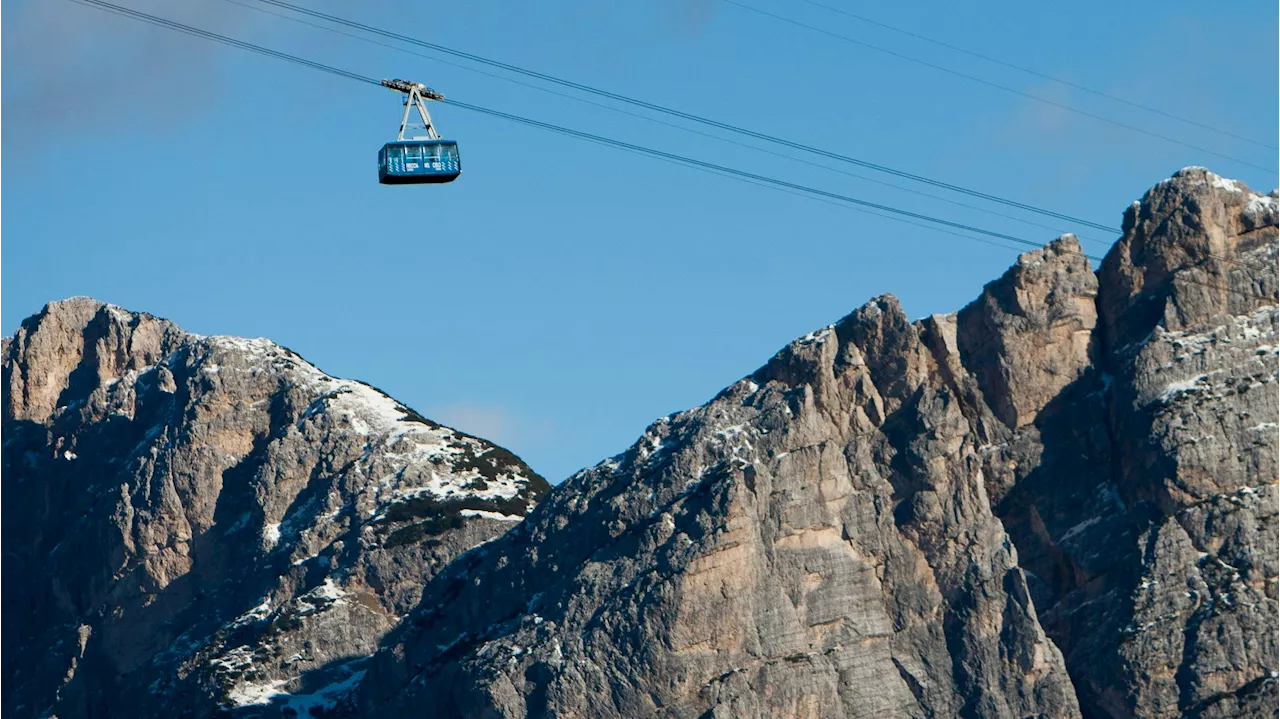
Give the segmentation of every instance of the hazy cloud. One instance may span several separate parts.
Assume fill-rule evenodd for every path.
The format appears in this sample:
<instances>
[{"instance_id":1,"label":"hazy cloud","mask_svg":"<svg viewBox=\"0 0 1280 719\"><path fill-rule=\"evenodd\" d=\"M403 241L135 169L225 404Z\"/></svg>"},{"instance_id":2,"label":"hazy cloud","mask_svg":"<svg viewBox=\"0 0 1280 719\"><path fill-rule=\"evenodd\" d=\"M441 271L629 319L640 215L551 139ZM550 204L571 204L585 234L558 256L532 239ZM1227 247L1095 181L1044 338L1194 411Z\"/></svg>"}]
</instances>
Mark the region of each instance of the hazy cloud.
<instances>
[{"instance_id":1,"label":"hazy cloud","mask_svg":"<svg viewBox=\"0 0 1280 719\"><path fill-rule=\"evenodd\" d=\"M714 18L717 0L683 0L679 4L679 24L682 29L692 34L699 34Z\"/></svg>"},{"instance_id":2,"label":"hazy cloud","mask_svg":"<svg viewBox=\"0 0 1280 719\"><path fill-rule=\"evenodd\" d=\"M125 129L166 136L178 135L193 116L212 108L234 91L228 80L229 60L244 51L68 0L27 0L5 8L3 28L3 98L9 149L20 156L41 143L70 133L96 136ZM355 42L268 14L252 0L110 0L116 4L234 38L301 55L322 57L339 42ZM330 8L324 3L308 2L307 6L359 17L380 2Z\"/></svg>"},{"instance_id":3,"label":"hazy cloud","mask_svg":"<svg viewBox=\"0 0 1280 719\"><path fill-rule=\"evenodd\" d=\"M673 0L673 1L653 3L639 6L642 11L650 16L656 24L653 28L646 28L646 32L658 32L664 36L673 32L688 36L698 36L714 20L719 0ZM610 0L604 6L622 6L627 0ZM637 6L631 6L629 10L623 10L633 18Z\"/></svg>"},{"instance_id":4,"label":"hazy cloud","mask_svg":"<svg viewBox=\"0 0 1280 719\"><path fill-rule=\"evenodd\" d=\"M432 408L426 414L434 420L505 447L525 451L550 441L555 434L551 420L518 417L505 408L495 406L463 403Z\"/></svg>"},{"instance_id":5,"label":"hazy cloud","mask_svg":"<svg viewBox=\"0 0 1280 719\"><path fill-rule=\"evenodd\" d=\"M7 123L20 130L25 144L76 129L77 134L98 133L123 126L157 129L207 105L223 86L216 62L216 44L65 0L31 0L5 12L3 31L4 99ZM156 0L129 0L128 7L221 33L235 33L256 22L250 11L219 0L190 0L183 2Z\"/></svg>"},{"instance_id":6,"label":"hazy cloud","mask_svg":"<svg viewBox=\"0 0 1280 719\"><path fill-rule=\"evenodd\" d=\"M1029 94L1057 104L1055 105L1027 98L1019 98L1014 115L1014 124L1027 129L1035 134L1050 137L1058 135L1068 130L1076 115L1065 106L1071 106L1073 102L1070 89L1061 84L1046 80L1020 88Z\"/></svg>"}]
</instances>

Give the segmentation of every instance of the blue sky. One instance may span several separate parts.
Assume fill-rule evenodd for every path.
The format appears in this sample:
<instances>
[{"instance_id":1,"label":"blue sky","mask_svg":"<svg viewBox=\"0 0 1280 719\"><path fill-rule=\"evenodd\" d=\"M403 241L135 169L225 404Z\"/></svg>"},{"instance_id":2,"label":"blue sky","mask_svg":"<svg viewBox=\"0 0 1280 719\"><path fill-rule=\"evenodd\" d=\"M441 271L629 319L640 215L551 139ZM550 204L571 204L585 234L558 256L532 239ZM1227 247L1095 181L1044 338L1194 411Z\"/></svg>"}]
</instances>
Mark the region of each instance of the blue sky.
<instances>
[{"instance_id":1,"label":"blue sky","mask_svg":"<svg viewBox=\"0 0 1280 719\"><path fill-rule=\"evenodd\" d=\"M795 337L836 320L878 293L893 292L913 317L958 309L1011 263L1015 252L444 107L432 108L441 131L460 143L465 174L442 187L383 187L376 180L376 150L394 135L401 107L394 93L146 26L61 0L3 3L3 333L49 301L82 294L172 319L195 333L271 337L331 373L366 380L433 418L505 444L553 481L625 448L656 417L702 403ZM296 2L468 51L1110 225L1150 185L1186 165L1203 165L1265 192L1277 186L1276 174L1129 131L754 14L720 0L374 3ZM1265 2L875 3L826 0L850 11L1275 145L1277 132L1277 7ZM450 97L1044 242L1057 233L627 117L428 59L326 33L222 0L118 2L369 75L422 80ZM741 2L1261 165L1276 167L1276 151L1170 120L878 28L795 0ZM1081 230L1087 249L1101 255L1115 235Z\"/></svg>"}]
</instances>

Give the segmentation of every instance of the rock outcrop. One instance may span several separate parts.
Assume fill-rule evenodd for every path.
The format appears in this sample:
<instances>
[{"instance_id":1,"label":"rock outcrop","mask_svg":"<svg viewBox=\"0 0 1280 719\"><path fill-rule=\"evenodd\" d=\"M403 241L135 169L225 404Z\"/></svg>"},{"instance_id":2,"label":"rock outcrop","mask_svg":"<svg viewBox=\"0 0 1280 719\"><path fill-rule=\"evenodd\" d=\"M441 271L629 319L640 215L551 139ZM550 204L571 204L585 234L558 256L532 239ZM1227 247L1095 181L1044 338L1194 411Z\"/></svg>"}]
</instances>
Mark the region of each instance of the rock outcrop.
<instances>
[{"instance_id":1,"label":"rock outcrop","mask_svg":"<svg viewBox=\"0 0 1280 719\"><path fill-rule=\"evenodd\" d=\"M517 458L499 447L426 420L368 385L328 376L286 349L267 341L190 335L165 320L81 298L50 304L4 343L3 664L4 716L25 717L262 715L270 707L293 716L329 708L364 675L363 663L385 633L416 605L424 582L457 555L504 532L550 487Z\"/></svg>"},{"instance_id":2,"label":"rock outcrop","mask_svg":"<svg viewBox=\"0 0 1280 719\"><path fill-rule=\"evenodd\" d=\"M1130 518L1132 543L1110 549L1127 572L1099 579L1130 619L1114 638L1117 674L1093 677L1101 710L1120 717L1127 711L1149 717L1228 717L1273 715L1277 710L1277 478L1277 246L1277 195L1261 196L1241 185L1196 167L1159 184L1125 214L1124 235L1098 273L1107 291L1099 303L1105 351L1101 364L1107 380L1115 481ZM1069 626L1088 623L1075 599L1061 613Z\"/></svg>"},{"instance_id":3,"label":"rock outcrop","mask_svg":"<svg viewBox=\"0 0 1280 719\"><path fill-rule=\"evenodd\" d=\"M992 444L988 489L1013 540L1046 631L1062 649L1085 714L1094 717L1268 716L1276 712L1276 625L1277 285L1276 192L1265 197L1199 168L1188 168L1153 188L1125 214L1123 237L1106 257L1098 274L1096 310L1058 313L1060 328L1092 329L1091 352L1055 375L1062 389L1037 411L1033 424L1008 423L1013 432ZM991 352L976 342L969 356L985 360L972 368L992 382ZM960 315L994 304L992 294L1009 293L997 285ZM1045 339L1046 351L1063 345Z\"/></svg>"}]
</instances>

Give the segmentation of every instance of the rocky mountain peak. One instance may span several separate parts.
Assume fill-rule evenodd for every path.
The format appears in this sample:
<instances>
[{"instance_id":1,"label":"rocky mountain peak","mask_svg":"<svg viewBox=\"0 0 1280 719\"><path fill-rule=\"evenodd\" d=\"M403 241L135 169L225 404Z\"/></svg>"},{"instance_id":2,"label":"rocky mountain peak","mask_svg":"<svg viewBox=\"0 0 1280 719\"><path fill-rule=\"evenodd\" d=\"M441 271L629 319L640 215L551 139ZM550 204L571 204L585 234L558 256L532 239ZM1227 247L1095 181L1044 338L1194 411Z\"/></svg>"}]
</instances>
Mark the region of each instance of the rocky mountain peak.
<instances>
[{"instance_id":1,"label":"rocky mountain peak","mask_svg":"<svg viewBox=\"0 0 1280 719\"><path fill-rule=\"evenodd\" d=\"M979 298L958 313L957 334L961 362L971 370L994 414L1012 430L1030 424L1046 403L1079 377L1091 362L1092 335L1098 319L1095 304L1099 283L1079 242L1074 235L1063 235L1042 249L1024 253L1001 278L987 285Z\"/></svg>"},{"instance_id":2,"label":"rocky mountain peak","mask_svg":"<svg viewBox=\"0 0 1280 719\"><path fill-rule=\"evenodd\" d=\"M53 416L70 382L104 384L129 372L152 365L175 346L183 333L172 323L149 315L129 313L117 307L85 297L76 297L47 304L41 312L27 320L14 338L7 338L4 355L9 356L11 343L22 355L37 358L40 371L29 376L21 372L12 375L13 386L6 386L4 415L7 420L27 420L44 423Z\"/></svg>"},{"instance_id":3,"label":"rocky mountain peak","mask_svg":"<svg viewBox=\"0 0 1280 719\"><path fill-rule=\"evenodd\" d=\"M906 400L919 382L927 359L918 344L917 329L908 318L896 297L886 294L875 298L835 323L809 333L789 344L750 378L754 383L767 384L773 381L788 387L809 387L818 408L836 408L852 401L862 409L855 421L862 419L877 424Z\"/></svg>"},{"instance_id":4,"label":"rocky mountain peak","mask_svg":"<svg viewBox=\"0 0 1280 719\"><path fill-rule=\"evenodd\" d=\"M296 712L330 706L361 672L360 661L416 602L424 580L457 555L506 531L549 489L547 483L510 452L422 417L371 386L327 375L295 353L266 339L189 335L170 322L81 297L51 304L27 320L3 349L5 518L5 669L8 710L78 716L89 707L128 707L167 714L262 706L283 695Z\"/></svg>"},{"instance_id":5,"label":"rocky mountain peak","mask_svg":"<svg viewBox=\"0 0 1280 719\"><path fill-rule=\"evenodd\" d=\"M1238 316L1273 303L1276 292L1274 238L1280 189L1263 196L1238 181L1228 180L1200 167L1187 167L1153 187L1124 213L1123 236L1103 263L1098 274L1102 282L1114 288L1099 308L1106 317L1108 347L1121 348L1132 339L1141 339L1158 324L1169 330L1181 330L1216 317Z\"/></svg>"}]
</instances>

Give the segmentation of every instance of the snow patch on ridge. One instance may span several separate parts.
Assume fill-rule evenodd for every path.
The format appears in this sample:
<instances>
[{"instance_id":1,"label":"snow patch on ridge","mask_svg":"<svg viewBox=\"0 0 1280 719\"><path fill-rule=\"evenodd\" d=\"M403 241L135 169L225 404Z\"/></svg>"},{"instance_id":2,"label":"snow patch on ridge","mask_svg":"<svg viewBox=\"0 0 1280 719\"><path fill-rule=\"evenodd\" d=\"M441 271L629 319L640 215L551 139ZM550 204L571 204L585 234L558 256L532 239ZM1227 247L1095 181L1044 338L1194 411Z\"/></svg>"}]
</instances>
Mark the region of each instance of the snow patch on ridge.
<instances>
[{"instance_id":1,"label":"snow patch on ridge","mask_svg":"<svg viewBox=\"0 0 1280 719\"><path fill-rule=\"evenodd\" d=\"M1208 374L1201 374L1194 377L1169 383L1164 390L1159 396L1160 401L1166 403L1175 398L1181 395L1195 390L1200 388L1200 383L1208 378Z\"/></svg>"},{"instance_id":2,"label":"snow patch on ridge","mask_svg":"<svg viewBox=\"0 0 1280 719\"><path fill-rule=\"evenodd\" d=\"M312 710L328 710L333 708L337 701L348 695L356 688L366 675L366 670L359 670L351 673L343 679L339 680L310 693L294 694L283 689L291 680L284 679L242 684L235 687L228 693L227 701L234 706L241 707L275 705L284 708L292 709L296 716L304 717L313 716Z\"/></svg>"},{"instance_id":3,"label":"snow patch on ridge","mask_svg":"<svg viewBox=\"0 0 1280 719\"><path fill-rule=\"evenodd\" d=\"M1245 218L1249 220L1256 226L1260 226L1276 224L1277 216L1280 212L1280 197L1264 195L1254 195L1242 212Z\"/></svg>"},{"instance_id":4,"label":"snow patch on ridge","mask_svg":"<svg viewBox=\"0 0 1280 719\"><path fill-rule=\"evenodd\" d=\"M794 341L795 345L806 345L824 342L829 335L834 331L834 324L825 327L819 330L813 331Z\"/></svg>"},{"instance_id":5,"label":"snow patch on ridge","mask_svg":"<svg viewBox=\"0 0 1280 719\"><path fill-rule=\"evenodd\" d=\"M463 517L473 517L486 518L500 521L515 522L522 521L525 517L517 515L509 515L498 512L483 510L464 509L459 511L459 515Z\"/></svg>"},{"instance_id":6,"label":"snow patch on ridge","mask_svg":"<svg viewBox=\"0 0 1280 719\"><path fill-rule=\"evenodd\" d=\"M1210 184L1212 187L1238 193L1243 192L1243 189L1234 181L1210 173Z\"/></svg>"},{"instance_id":7,"label":"snow patch on ridge","mask_svg":"<svg viewBox=\"0 0 1280 719\"><path fill-rule=\"evenodd\" d=\"M1275 226L1280 216L1280 187L1266 194L1251 190L1242 183L1220 176L1204 167L1190 166L1181 170L1173 176L1157 183L1156 187L1164 187L1176 181L1182 176L1191 172L1199 172L1204 174L1206 179L1196 183L1193 187L1208 187L1248 197L1248 201L1240 213L1244 219L1246 231L1268 226ZM1261 248L1264 251L1275 247L1269 243Z\"/></svg>"}]
</instances>

